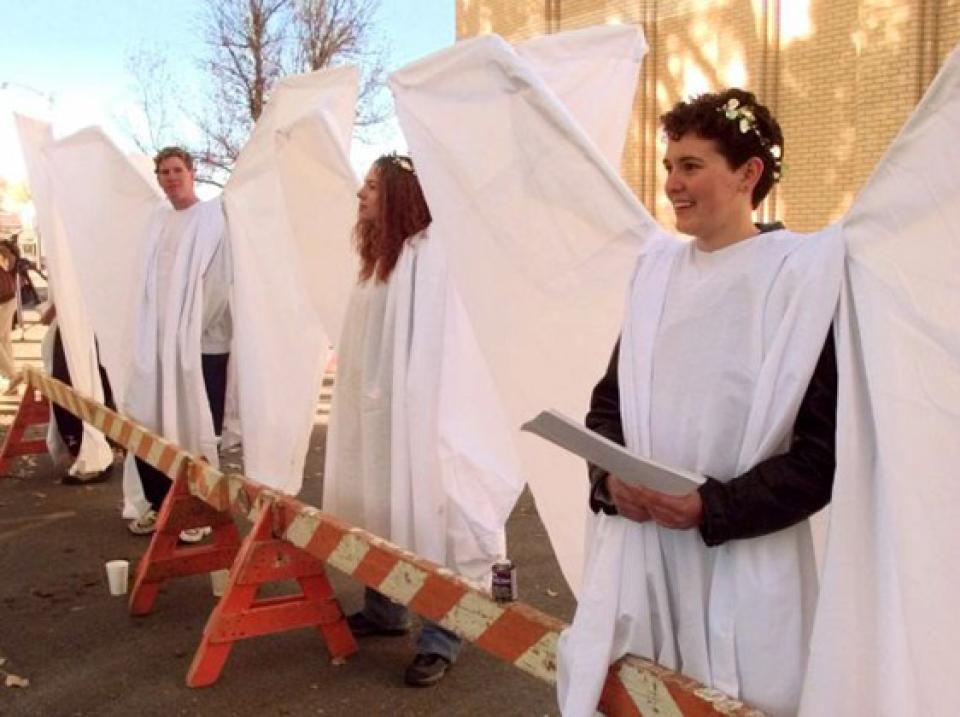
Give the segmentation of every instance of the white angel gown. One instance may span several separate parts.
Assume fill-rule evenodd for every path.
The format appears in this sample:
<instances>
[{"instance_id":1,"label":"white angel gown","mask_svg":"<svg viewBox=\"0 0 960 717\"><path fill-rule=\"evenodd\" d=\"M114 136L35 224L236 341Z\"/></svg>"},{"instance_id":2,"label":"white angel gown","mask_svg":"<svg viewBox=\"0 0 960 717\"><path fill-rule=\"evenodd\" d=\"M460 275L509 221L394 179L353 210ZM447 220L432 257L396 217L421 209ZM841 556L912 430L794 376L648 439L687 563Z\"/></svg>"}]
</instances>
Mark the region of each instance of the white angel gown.
<instances>
[{"instance_id":1,"label":"white angel gown","mask_svg":"<svg viewBox=\"0 0 960 717\"><path fill-rule=\"evenodd\" d=\"M473 580L482 580L505 551L503 527L523 484L513 446L492 384L448 274L441 244L426 231L408 240L387 283L370 280L357 285L352 294L338 351L338 366L327 443L323 509Z\"/></svg>"},{"instance_id":2,"label":"white angel gown","mask_svg":"<svg viewBox=\"0 0 960 717\"><path fill-rule=\"evenodd\" d=\"M838 297L844 247L835 230L806 236L781 231L760 235L712 253L698 251L694 244L671 239L647 250L637 266L624 323L619 367L621 407L626 442L631 451L669 465L727 481L787 448L796 414L829 330ZM816 575L809 521L766 536L707 548L696 530L677 531L606 515L597 518L577 614L561 645L560 697L564 715L589 715L594 713L609 664L626 653L646 656L778 716L796 713L816 597Z\"/></svg>"}]
</instances>

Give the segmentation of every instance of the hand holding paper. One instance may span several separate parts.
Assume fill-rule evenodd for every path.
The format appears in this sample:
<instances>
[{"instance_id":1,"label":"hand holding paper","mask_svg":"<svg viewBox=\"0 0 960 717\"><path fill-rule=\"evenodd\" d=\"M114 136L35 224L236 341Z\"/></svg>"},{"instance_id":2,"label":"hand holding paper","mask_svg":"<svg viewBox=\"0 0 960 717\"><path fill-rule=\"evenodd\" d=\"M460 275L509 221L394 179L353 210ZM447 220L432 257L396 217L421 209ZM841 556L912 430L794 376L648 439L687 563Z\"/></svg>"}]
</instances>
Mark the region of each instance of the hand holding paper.
<instances>
[{"instance_id":1,"label":"hand holding paper","mask_svg":"<svg viewBox=\"0 0 960 717\"><path fill-rule=\"evenodd\" d=\"M638 522L654 521L664 527L679 530L695 528L701 523L703 515L703 505L698 490L693 490L685 495L677 496L647 489L641 485L633 484L620 480L616 475L610 475L607 483L610 495L620 515Z\"/></svg>"},{"instance_id":2,"label":"hand holding paper","mask_svg":"<svg viewBox=\"0 0 960 717\"><path fill-rule=\"evenodd\" d=\"M538 435L606 470L623 482L646 488L653 492L673 496L686 496L704 481L702 477L694 473L671 468L633 454L625 448L590 430L556 411L542 411L536 418L522 425L520 429Z\"/></svg>"}]
</instances>

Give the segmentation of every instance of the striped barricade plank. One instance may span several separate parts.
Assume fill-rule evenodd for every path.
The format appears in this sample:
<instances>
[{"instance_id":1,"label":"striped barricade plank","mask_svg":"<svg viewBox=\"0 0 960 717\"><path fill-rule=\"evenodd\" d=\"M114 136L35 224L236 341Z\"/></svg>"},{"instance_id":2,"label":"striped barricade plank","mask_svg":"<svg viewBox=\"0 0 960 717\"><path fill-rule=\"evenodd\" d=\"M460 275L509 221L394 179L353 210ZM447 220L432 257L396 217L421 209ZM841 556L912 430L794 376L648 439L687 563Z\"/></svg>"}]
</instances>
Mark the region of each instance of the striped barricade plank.
<instances>
[{"instance_id":1,"label":"striped barricade plank","mask_svg":"<svg viewBox=\"0 0 960 717\"><path fill-rule=\"evenodd\" d=\"M226 509L255 523L263 510L271 510L273 523L273 534L450 630L533 677L551 684L556 682L557 641L566 624L521 602L498 603L484 590L448 570L420 558L379 537L288 496L281 495L241 475L220 472L136 423L83 396L29 366L25 371L30 382L53 401L76 413L90 416L91 424L171 477L175 477L182 461L186 461L189 492L218 510ZM688 715L694 717L762 717L762 713L696 681L641 658L629 656L611 666L601 702L602 709L609 715Z\"/></svg>"}]
</instances>

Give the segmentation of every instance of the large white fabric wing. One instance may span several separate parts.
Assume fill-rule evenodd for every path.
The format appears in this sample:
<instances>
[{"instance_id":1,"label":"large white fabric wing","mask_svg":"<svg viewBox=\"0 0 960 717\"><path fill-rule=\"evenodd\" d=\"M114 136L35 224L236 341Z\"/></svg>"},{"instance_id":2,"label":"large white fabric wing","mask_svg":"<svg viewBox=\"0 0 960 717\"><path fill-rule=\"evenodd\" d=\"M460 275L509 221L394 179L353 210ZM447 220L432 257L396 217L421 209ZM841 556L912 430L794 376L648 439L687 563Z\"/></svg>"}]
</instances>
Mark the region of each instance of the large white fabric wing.
<instances>
[{"instance_id":1,"label":"large white fabric wing","mask_svg":"<svg viewBox=\"0 0 960 717\"><path fill-rule=\"evenodd\" d=\"M618 334L628 279L644 238L659 229L574 118L526 60L498 37L489 36L463 42L400 70L390 78L399 116L433 215L432 237L445 245L455 283L513 429L548 406L573 416L585 414L591 389L603 371ZM575 591L579 583L585 540L587 481L583 461L527 435L520 439L524 469L564 574Z\"/></svg>"},{"instance_id":2,"label":"large white fabric wing","mask_svg":"<svg viewBox=\"0 0 960 717\"><path fill-rule=\"evenodd\" d=\"M49 159L53 189L70 244L78 281L100 349L101 360L107 370L118 406L124 406L126 388L131 372L135 331L134 322L143 283L147 247L145 241L153 214L166 203L158 189L149 183L99 128L87 128L56 142L45 152Z\"/></svg>"},{"instance_id":3,"label":"large white fabric wing","mask_svg":"<svg viewBox=\"0 0 960 717\"><path fill-rule=\"evenodd\" d=\"M958 610L960 554L958 471L960 456L960 171L960 52L956 49L846 216L843 229L848 251L845 286L839 321L838 364L840 376L836 478L826 556L801 714L952 715L957 709L948 687L960 673L960 614Z\"/></svg>"},{"instance_id":4,"label":"large white fabric wing","mask_svg":"<svg viewBox=\"0 0 960 717\"><path fill-rule=\"evenodd\" d=\"M54 143L52 132L47 123L21 115L14 115L29 179L32 196L43 241L52 292L57 300L57 322L73 387L81 393L98 401L103 401L103 390L99 373L92 325L87 314L85 298L80 288L72 254L53 194L50 175L44 150ZM71 469L71 473L89 473L103 470L113 462L113 454L102 433L84 422L82 440L77 458Z\"/></svg>"},{"instance_id":5,"label":"large white fabric wing","mask_svg":"<svg viewBox=\"0 0 960 717\"><path fill-rule=\"evenodd\" d=\"M349 239L355 215L354 193L357 185L348 157L357 87L357 70L344 67L288 78L278 84L223 193L235 270L234 319L236 365L246 473L254 479L293 495L299 491L330 337L338 335L347 296L356 278Z\"/></svg>"},{"instance_id":6,"label":"large white fabric wing","mask_svg":"<svg viewBox=\"0 0 960 717\"><path fill-rule=\"evenodd\" d=\"M519 44L515 48L518 55L526 60L533 70L573 116L575 120L615 171L619 168L631 116L640 63L648 48L642 32L630 25L603 25L568 32L543 35Z\"/></svg>"}]
</instances>

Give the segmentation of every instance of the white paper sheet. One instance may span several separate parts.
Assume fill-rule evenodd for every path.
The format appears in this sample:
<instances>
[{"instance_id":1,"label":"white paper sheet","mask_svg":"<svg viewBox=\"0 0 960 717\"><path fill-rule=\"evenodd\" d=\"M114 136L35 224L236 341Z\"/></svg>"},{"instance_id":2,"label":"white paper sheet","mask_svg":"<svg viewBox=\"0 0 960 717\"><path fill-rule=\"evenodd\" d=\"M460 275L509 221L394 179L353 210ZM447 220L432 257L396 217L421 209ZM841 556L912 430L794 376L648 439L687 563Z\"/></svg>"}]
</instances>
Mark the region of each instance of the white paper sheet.
<instances>
[{"instance_id":1,"label":"white paper sheet","mask_svg":"<svg viewBox=\"0 0 960 717\"><path fill-rule=\"evenodd\" d=\"M546 410L522 425L521 430L535 434L569 451L624 481L671 495L687 495L705 480L693 472L672 468L632 453L624 447L585 427L581 422L577 422L553 410Z\"/></svg>"}]
</instances>

